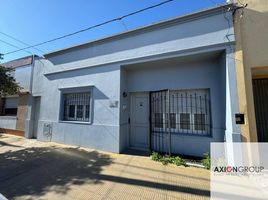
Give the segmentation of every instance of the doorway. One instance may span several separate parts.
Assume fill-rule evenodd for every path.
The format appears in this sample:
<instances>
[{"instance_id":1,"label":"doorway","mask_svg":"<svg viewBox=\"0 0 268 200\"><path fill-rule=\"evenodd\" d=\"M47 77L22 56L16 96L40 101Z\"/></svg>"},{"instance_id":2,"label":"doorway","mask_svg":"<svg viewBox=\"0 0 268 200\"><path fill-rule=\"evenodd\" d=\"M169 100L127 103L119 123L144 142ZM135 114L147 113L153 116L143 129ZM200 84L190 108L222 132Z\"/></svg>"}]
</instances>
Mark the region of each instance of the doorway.
<instances>
[{"instance_id":1,"label":"doorway","mask_svg":"<svg viewBox=\"0 0 268 200\"><path fill-rule=\"evenodd\" d=\"M144 150L148 150L149 148L149 93L132 93L131 96L131 103L130 124L130 147L132 148Z\"/></svg>"},{"instance_id":2,"label":"doorway","mask_svg":"<svg viewBox=\"0 0 268 200\"><path fill-rule=\"evenodd\" d=\"M40 111L40 107L41 97L34 97L34 118L33 133L33 138L37 138L38 134L38 126Z\"/></svg>"},{"instance_id":3,"label":"doorway","mask_svg":"<svg viewBox=\"0 0 268 200\"><path fill-rule=\"evenodd\" d=\"M268 142L268 78L264 78L262 79L253 79L252 83L253 83L254 104L255 110L256 124L257 128L258 142Z\"/></svg>"}]
</instances>

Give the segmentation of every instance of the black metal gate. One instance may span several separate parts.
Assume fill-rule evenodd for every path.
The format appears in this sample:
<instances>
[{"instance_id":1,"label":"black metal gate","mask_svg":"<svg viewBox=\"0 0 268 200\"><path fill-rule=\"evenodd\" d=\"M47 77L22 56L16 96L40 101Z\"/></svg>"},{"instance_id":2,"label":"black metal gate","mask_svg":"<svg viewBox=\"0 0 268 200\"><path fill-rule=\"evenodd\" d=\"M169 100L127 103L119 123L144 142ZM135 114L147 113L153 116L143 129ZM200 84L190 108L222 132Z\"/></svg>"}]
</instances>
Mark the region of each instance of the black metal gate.
<instances>
[{"instance_id":1,"label":"black metal gate","mask_svg":"<svg viewBox=\"0 0 268 200\"><path fill-rule=\"evenodd\" d=\"M209 90L207 89L196 89L194 90L163 90L150 92L150 147L152 151L155 151L170 154L173 152L171 143L172 141L172 136L181 134L188 135L211 136L211 122Z\"/></svg>"},{"instance_id":2,"label":"black metal gate","mask_svg":"<svg viewBox=\"0 0 268 200\"><path fill-rule=\"evenodd\" d=\"M258 137L258 141L261 142L268 142L268 79L254 79L253 82L254 101L256 120L257 131Z\"/></svg>"},{"instance_id":3,"label":"black metal gate","mask_svg":"<svg viewBox=\"0 0 268 200\"><path fill-rule=\"evenodd\" d=\"M171 137L170 128L169 111L169 90L162 90L158 91L150 92L150 147L152 151L154 151L171 154Z\"/></svg>"}]
</instances>

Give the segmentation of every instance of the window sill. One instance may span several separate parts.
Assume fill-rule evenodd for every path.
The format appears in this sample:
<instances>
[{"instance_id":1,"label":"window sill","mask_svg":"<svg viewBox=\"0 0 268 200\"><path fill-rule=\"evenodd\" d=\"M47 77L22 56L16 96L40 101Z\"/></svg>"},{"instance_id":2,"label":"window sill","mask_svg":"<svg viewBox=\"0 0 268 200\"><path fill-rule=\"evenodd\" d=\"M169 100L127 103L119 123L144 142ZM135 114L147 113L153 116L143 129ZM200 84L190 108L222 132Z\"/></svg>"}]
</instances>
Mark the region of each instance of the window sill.
<instances>
[{"instance_id":1,"label":"window sill","mask_svg":"<svg viewBox=\"0 0 268 200\"><path fill-rule=\"evenodd\" d=\"M202 134L198 133L200 134L194 133L188 133L178 132L174 132L172 133L171 131L172 136L173 135L182 136L187 136L198 137L209 138L213 138L212 134Z\"/></svg>"},{"instance_id":2,"label":"window sill","mask_svg":"<svg viewBox=\"0 0 268 200\"><path fill-rule=\"evenodd\" d=\"M4 115L0 116L0 118L14 119L17 119L17 116L11 116L7 115Z\"/></svg>"},{"instance_id":3,"label":"window sill","mask_svg":"<svg viewBox=\"0 0 268 200\"><path fill-rule=\"evenodd\" d=\"M171 135L178 136L187 136L200 137L209 138L213 138L213 137L212 133L208 134L195 133L179 132L172 132L171 130L170 134L171 132ZM165 131L153 130L153 133L160 133L169 134L169 132L167 131Z\"/></svg>"},{"instance_id":4,"label":"window sill","mask_svg":"<svg viewBox=\"0 0 268 200\"><path fill-rule=\"evenodd\" d=\"M92 125L92 122L88 122L76 121L64 121L60 120L59 123L63 123L72 124L81 124L88 125Z\"/></svg>"}]
</instances>

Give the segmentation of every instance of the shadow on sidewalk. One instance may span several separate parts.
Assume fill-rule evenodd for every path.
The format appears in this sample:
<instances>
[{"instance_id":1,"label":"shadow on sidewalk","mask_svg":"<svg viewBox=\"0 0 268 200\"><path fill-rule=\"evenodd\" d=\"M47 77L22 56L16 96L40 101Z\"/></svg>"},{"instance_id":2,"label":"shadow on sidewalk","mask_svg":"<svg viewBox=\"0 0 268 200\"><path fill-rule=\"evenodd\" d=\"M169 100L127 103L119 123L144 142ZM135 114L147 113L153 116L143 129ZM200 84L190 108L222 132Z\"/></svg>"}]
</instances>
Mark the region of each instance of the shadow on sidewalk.
<instances>
[{"instance_id":1,"label":"shadow on sidewalk","mask_svg":"<svg viewBox=\"0 0 268 200\"><path fill-rule=\"evenodd\" d=\"M100 152L94 151L88 152L71 148L42 148L30 148L11 152L10 151L0 155L0 192L9 199L12 199L24 195L37 195L39 196L45 193L53 187L53 190L58 193L65 193L69 190L71 185L94 184L100 184L103 182L99 176L103 166L111 165L112 160L109 155L98 153Z\"/></svg>"}]
</instances>

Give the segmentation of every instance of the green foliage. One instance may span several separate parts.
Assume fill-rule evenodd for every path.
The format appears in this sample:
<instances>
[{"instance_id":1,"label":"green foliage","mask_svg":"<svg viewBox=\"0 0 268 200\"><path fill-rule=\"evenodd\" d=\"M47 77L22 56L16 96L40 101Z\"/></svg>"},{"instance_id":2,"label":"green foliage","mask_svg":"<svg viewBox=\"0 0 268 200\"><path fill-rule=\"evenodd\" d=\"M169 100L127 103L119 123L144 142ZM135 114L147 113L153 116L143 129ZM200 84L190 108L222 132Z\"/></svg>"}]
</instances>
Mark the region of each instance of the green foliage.
<instances>
[{"instance_id":1,"label":"green foliage","mask_svg":"<svg viewBox=\"0 0 268 200\"><path fill-rule=\"evenodd\" d=\"M153 152L151 158L155 161L160 162L164 165L166 165L170 163L170 164L174 164L178 166L184 165L182 166L187 166L185 161L181 158L178 156L166 156L166 155L164 156L156 152Z\"/></svg>"},{"instance_id":2,"label":"green foliage","mask_svg":"<svg viewBox=\"0 0 268 200\"><path fill-rule=\"evenodd\" d=\"M183 165L183 166L187 166L185 160L181 158L178 156L172 158L172 163L178 166Z\"/></svg>"},{"instance_id":3,"label":"green foliage","mask_svg":"<svg viewBox=\"0 0 268 200\"><path fill-rule=\"evenodd\" d=\"M160 162L164 165L168 165L166 164L170 163L170 157L166 156L162 156L162 159L161 157Z\"/></svg>"},{"instance_id":4,"label":"green foliage","mask_svg":"<svg viewBox=\"0 0 268 200\"><path fill-rule=\"evenodd\" d=\"M157 161L159 161L161 159L161 155L156 152L152 152L152 157L151 155L152 160Z\"/></svg>"},{"instance_id":5,"label":"green foliage","mask_svg":"<svg viewBox=\"0 0 268 200\"><path fill-rule=\"evenodd\" d=\"M203 165L206 169L210 169L211 165L211 161L210 157L208 153L205 153L204 155L204 159L202 159L202 163Z\"/></svg>"},{"instance_id":6,"label":"green foliage","mask_svg":"<svg viewBox=\"0 0 268 200\"><path fill-rule=\"evenodd\" d=\"M2 96L9 95L13 95L18 93L20 88L20 87L15 81L14 76L13 78L12 74L14 71L14 69L6 67L4 67L0 65L0 97Z\"/></svg>"}]
</instances>

